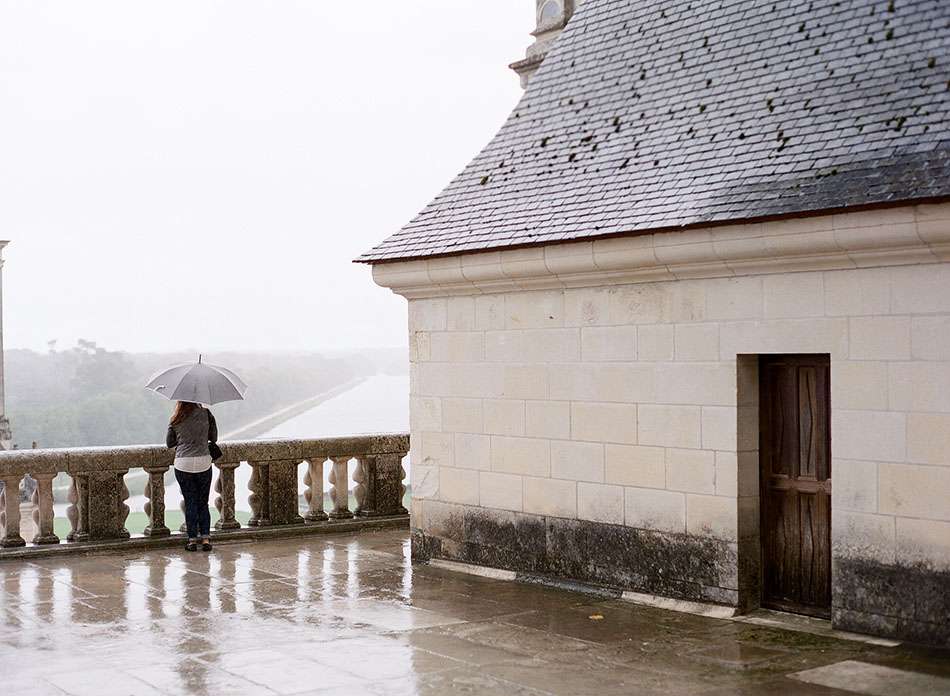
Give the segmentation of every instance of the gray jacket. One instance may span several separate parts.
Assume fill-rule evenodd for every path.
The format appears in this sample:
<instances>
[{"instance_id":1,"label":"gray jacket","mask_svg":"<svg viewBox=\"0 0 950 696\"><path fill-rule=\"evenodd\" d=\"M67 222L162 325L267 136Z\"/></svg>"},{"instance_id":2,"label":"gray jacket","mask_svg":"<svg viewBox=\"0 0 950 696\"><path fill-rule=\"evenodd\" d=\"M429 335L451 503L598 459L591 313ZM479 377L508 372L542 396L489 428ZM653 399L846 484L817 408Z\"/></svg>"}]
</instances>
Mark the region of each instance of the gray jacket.
<instances>
[{"instance_id":1,"label":"gray jacket","mask_svg":"<svg viewBox=\"0 0 950 696\"><path fill-rule=\"evenodd\" d=\"M166 444L168 448L176 447L176 457L192 457L209 455L208 442L217 442L218 436L216 422L210 411L202 407L196 410L184 420L176 425L169 425L166 436Z\"/></svg>"}]
</instances>

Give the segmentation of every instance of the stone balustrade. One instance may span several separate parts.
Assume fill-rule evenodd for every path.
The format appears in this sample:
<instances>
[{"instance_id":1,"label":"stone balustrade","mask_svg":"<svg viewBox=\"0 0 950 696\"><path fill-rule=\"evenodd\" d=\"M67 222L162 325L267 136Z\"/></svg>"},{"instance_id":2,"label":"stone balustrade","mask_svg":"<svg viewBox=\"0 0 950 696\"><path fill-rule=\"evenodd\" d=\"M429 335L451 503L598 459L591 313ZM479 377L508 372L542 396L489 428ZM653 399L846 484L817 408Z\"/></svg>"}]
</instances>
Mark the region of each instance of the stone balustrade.
<instances>
[{"instance_id":1,"label":"stone balustrade","mask_svg":"<svg viewBox=\"0 0 950 696\"><path fill-rule=\"evenodd\" d=\"M214 526L219 533L242 529L235 515L235 470L241 466L251 466L248 527L331 525L335 521L353 518L395 517L408 515L401 503L405 492L402 462L409 450L409 437L405 433L302 440L256 440L219 443L224 454L216 463L215 504L220 516ZM133 537L127 527L129 490L124 479L131 469L142 469L147 475L144 509L149 521L143 530L131 530L149 539L173 535L165 520L165 475L173 464L174 451L161 446L133 446L0 451L0 542L0 551L27 545L21 535L19 489L23 476L30 475L37 483L31 500L35 536L29 541L37 547L52 544L124 540ZM53 479L62 472L71 478L66 513L72 528L64 541L54 533ZM299 514L298 466L306 466L304 496L309 509ZM330 466L331 510L324 511L324 466ZM356 510L349 510L349 462L356 460L353 475Z\"/></svg>"}]
</instances>

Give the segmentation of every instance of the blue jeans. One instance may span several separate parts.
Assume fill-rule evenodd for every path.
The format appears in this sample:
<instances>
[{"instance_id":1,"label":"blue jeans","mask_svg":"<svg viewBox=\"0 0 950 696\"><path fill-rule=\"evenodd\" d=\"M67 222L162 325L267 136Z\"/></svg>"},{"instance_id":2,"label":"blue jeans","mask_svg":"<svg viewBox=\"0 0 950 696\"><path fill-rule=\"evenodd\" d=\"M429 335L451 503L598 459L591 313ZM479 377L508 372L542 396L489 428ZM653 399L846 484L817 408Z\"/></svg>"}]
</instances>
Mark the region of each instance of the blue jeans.
<instances>
[{"instance_id":1,"label":"blue jeans","mask_svg":"<svg viewBox=\"0 0 950 696\"><path fill-rule=\"evenodd\" d=\"M199 473L189 473L175 469L175 475L180 487L185 504L185 520L189 539L195 539L199 536L208 537L210 533L210 514L208 505L212 476L211 467L207 470Z\"/></svg>"}]
</instances>

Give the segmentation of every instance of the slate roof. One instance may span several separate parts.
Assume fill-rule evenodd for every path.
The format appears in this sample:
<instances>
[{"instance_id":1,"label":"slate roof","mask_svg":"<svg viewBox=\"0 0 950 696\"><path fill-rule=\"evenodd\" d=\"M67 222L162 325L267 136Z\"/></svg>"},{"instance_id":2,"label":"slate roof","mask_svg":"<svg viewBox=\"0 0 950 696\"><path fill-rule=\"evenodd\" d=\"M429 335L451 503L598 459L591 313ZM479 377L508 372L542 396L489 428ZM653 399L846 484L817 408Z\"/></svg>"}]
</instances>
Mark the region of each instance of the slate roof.
<instances>
[{"instance_id":1,"label":"slate roof","mask_svg":"<svg viewBox=\"0 0 950 696\"><path fill-rule=\"evenodd\" d=\"M372 263L681 227L950 195L950 0L661 0L650 3L621 0L585 0L528 86L526 93L493 140L413 221L356 261Z\"/></svg>"}]
</instances>

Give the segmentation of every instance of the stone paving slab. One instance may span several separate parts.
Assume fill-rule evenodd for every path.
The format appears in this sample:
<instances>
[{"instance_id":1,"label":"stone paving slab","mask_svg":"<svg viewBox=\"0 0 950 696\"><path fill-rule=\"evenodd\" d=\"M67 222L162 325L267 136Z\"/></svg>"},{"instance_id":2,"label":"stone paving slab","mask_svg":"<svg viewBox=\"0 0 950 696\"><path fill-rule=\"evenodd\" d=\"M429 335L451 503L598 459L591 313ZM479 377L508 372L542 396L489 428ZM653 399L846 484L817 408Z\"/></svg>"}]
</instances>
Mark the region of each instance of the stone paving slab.
<instances>
[{"instance_id":1,"label":"stone paving slab","mask_svg":"<svg viewBox=\"0 0 950 696\"><path fill-rule=\"evenodd\" d=\"M934 696L950 694L950 679L924 673L918 673L852 660L848 660L821 667L796 673L790 676L803 682L831 687L847 691L874 696L892 696L896 693L926 693Z\"/></svg>"},{"instance_id":2,"label":"stone paving slab","mask_svg":"<svg viewBox=\"0 0 950 696\"><path fill-rule=\"evenodd\" d=\"M950 653L911 646L886 647L769 626L690 615L566 590L467 575L439 568L410 565L406 531L393 530L217 545L210 555L160 549L0 563L0 676L3 696L48 695L84 696L241 694L320 696L400 696L472 694L519 696L646 694L841 696L848 693L933 694L950 682Z\"/></svg>"}]
</instances>

